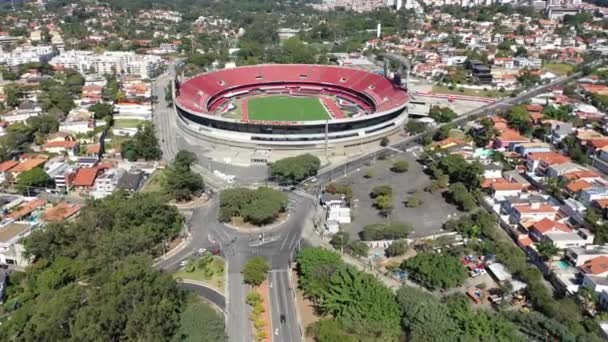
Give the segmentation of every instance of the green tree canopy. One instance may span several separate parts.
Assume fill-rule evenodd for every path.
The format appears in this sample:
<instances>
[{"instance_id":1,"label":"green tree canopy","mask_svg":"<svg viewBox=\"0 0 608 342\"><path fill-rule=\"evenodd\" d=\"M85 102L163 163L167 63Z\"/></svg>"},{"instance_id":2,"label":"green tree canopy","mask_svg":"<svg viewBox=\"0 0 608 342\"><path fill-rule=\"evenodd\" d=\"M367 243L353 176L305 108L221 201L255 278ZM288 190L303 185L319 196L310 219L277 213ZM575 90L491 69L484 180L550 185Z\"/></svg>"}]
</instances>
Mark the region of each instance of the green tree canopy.
<instances>
[{"instance_id":1,"label":"green tree canopy","mask_svg":"<svg viewBox=\"0 0 608 342\"><path fill-rule=\"evenodd\" d=\"M408 270L412 273L412 278L424 286L430 289L443 288L443 289L450 288L460 285L467 277L466 270L457 257L448 254L426 253L421 253L403 262L401 267Z\"/></svg>"},{"instance_id":2,"label":"green tree canopy","mask_svg":"<svg viewBox=\"0 0 608 342\"><path fill-rule=\"evenodd\" d=\"M113 114L113 107L111 104L100 102L99 102L89 107L89 110L93 112L94 114L94 118L100 120L98 119L103 119L107 117L111 117Z\"/></svg>"},{"instance_id":3,"label":"green tree canopy","mask_svg":"<svg viewBox=\"0 0 608 342\"><path fill-rule=\"evenodd\" d=\"M255 190L244 188L235 188L223 190L220 195L220 204L219 219L224 222L230 221L233 217L240 217L245 221L257 225L262 225L270 223L275 220L280 213L286 208L288 200L285 193L269 188L262 187Z\"/></svg>"},{"instance_id":4,"label":"green tree canopy","mask_svg":"<svg viewBox=\"0 0 608 342\"><path fill-rule=\"evenodd\" d=\"M164 191L170 195L174 199L178 201L190 200L204 189L204 183L201 175L192 171L191 166L196 162L197 158L195 154L191 152L182 150L178 152L171 166L166 169L163 185Z\"/></svg>"},{"instance_id":5,"label":"green tree canopy","mask_svg":"<svg viewBox=\"0 0 608 342\"><path fill-rule=\"evenodd\" d=\"M406 238L413 229L410 224L399 222L393 222L389 223L372 224L364 226L360 234L362 239L366 241L383 240L392 240L397 239Z\"/></svg>"},{"instance_id":6,"label":"green tree canopy","mask_svg":"<svg viewBox=\"0 0 608 342\"><path fill-rule=\"evenodd\" d=\"M243 275L245 283L256 286L258 286L266 279L268 271L270 270L270 266L264 258L260 256L256 256L248 260L244 266L243 271Z\"/></svg>"},{"instance_id":7,"label":"green tree canopy","mask_svg":"<svg viewBox=\"0 0 608 342\"><path fill-rule=\"evenodd\" d=\"M309 177L316 175L320 167L320 162L319 158L310 154L305 154L294 157L290 157L279 160L271 164L271 176L273 177L282 184L290 184L297 183Z\"/></svg>"},{"instance_id":8,"label":"green tree canopy","mask_svg":"<svg viewBox=\"0 0 608 342\"><path fill-rule=\"evenodd\" d=\"M87 340L93 337L105 340L170 340L175 336L179 323L184 296L171 276L162 274L151 267L152 257L160 254L160 240L173 238L182 227L182 218L176 208L166 205L162 197L152 194L136 194L130 197L125 192L118 192L105 199L90 201L75 221L48 225L43 229L35 230L24 242L26 255L33 258L34 264L28 268L16 294L10 298L10 319L3 322L3 327L0 331L0 340L35 340L41 337L51 340Z\"/></svg>"},{"instance_id":9,"label":"green tree canopy","mask_svg":"<svg viewBox=\"0 0 608 342\"><path fill-rule=\"evenodd\" d=\"M53 185L53 181L47 173L41 168L37 167L19 174L16 185L18 191L25 195L33 194L41 190L35 188L42 188Z\"/></svg>"}]
</instances>

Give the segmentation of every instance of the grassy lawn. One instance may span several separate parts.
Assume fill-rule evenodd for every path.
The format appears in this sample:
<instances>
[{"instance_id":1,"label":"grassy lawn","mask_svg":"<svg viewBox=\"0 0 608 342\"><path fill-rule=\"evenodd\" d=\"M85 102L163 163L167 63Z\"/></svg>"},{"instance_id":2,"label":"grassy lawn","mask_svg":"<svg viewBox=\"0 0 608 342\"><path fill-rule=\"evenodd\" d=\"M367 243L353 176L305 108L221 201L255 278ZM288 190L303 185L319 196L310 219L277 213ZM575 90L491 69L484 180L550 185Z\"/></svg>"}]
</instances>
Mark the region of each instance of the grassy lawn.
<instances>
[{"instance_id":1,"label":"grassy lawn","mask_svg":"<svg viewBox=\"0 0 608 342\"><path fill-rule=\"evenodd\" d=\"M270 97L252 98L248 100L248 111L250 120L283 121L301 121L324 120L330 117L318 98L300 98L285 96L268 96Z\"/></svg>"},{"instance_id":2,"label":"grassy lawn","mask_svg":"<svg viewBox=\"0 0 608 342\"><path fill-rule=\"evenodd\" d=\"M140 125L145 122L145 120L131 119L115 119L114 122L113 126L116 128L136 128Z\"/></svg>"},{"instance_id":3,"label":"grassy lawn","mask_svg":"<svg viewBox=\"0 0 608 342\"><path fill-rule=\"evenodd\" d=\"M191 265L188 265L172 275L175 278L187 279L205 283L214 287L223 293L225 284L225 262L223 258L216 256L204 256L206 257L190 260ZM201 260L206 259L210 259L208 263L204 266L202 265ZM193 268L192 272L186 272L191 267Z\"/></svg>"},{"instance_id":4,"label":"grassy lawn","mask_svg":"<svg viewBox=\"0 0 608 342\"><path fill-rule=\"evenodd\" d=\"M570 64L564 63L545 63L542 69L560 76L566 75L568 74L574 70L574 66Z\"/></svg>"},{"instance_id":5,"label":"grassy lawn","mask_svg":"<svg viewBox=\"0 0 608 342\"><path fill-rule=\"evenodd\" d=\"M504 97L508 96L508 92L502 92L502 93L497 90L480 90L464 88L458 88L450 89L446 86L438 85L433 85L432 92L444 94L453 94L458 95L473 96L495 98ZM463 91L458 90L462 89Z\"/></svg>"},{"instance_id":6,"label":"grassy lawn","mask_svg":"<svg viewBox=\"0 0 608 342\"><path fill-rule=\"evenodd\" d=\"M165 171L166 170L156 170L150 177L144 185L141 190L141 192L147 193L152 192L161 192L162 188L162 183Z\"/></svg>"}]
</instances>

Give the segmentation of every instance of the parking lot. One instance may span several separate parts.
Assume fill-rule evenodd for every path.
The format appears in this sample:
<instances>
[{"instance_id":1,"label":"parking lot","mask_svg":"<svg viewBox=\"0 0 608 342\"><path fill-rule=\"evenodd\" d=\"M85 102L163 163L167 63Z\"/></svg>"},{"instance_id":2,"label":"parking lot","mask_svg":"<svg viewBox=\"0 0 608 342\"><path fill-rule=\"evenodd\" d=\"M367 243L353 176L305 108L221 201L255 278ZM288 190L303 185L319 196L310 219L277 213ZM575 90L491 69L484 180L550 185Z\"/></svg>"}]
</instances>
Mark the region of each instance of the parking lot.
<instances>
[{"instance_id":1,"label":"parking lot","mask_svg":"<svg viewBox=\"0 0 608 342\"><path fill-rule=\"evenodd\" d=\"M378 160L372 165L363 167L346 178L338 182L350 185L353 191L352 211L353 221L349 228L351 234L357 234L365 225L390 221L401 221L411 224L414 230L410 237L423 237L441 232L442 223L458 214L456 207L446 203L440 193L431 194L423 190L430 181L429 177L424 173L421 165L416 162L416 158L412 153L406 152L385 160ZM393 202L394 208L388 218L381 215L373 205L374 200L369 195L373 188L379 185L391 185L393 192ZM404 173L397 173L390 171L393 161L398 159L406 160L409 164L409 170ZM416 208L407 208L404 203L410 195L420 199L422 203ZM372 178L363 177L371 170Z\"/></svg>"}]
</instances>

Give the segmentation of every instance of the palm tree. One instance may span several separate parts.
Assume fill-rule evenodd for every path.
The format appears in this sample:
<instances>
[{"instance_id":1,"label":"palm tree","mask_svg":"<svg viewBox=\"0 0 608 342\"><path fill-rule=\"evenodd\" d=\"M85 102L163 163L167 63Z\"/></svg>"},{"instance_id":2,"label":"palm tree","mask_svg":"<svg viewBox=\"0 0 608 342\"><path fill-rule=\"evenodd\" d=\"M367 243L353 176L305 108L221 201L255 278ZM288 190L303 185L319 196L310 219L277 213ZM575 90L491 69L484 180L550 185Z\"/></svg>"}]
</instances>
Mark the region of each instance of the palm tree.
<instances>
[{"instance_id":1,"label":"palm tree","mask_svg":"<svg viewBox=\"0 0 608 342\"><path fill-rule=\"evenodd\" d=\"M544 240L537 244L537 249L538 253L542 258L545 262L549 260L560 252L560 249L554 245L554 243L548 240Z\"/></svg>"}]
</instances>

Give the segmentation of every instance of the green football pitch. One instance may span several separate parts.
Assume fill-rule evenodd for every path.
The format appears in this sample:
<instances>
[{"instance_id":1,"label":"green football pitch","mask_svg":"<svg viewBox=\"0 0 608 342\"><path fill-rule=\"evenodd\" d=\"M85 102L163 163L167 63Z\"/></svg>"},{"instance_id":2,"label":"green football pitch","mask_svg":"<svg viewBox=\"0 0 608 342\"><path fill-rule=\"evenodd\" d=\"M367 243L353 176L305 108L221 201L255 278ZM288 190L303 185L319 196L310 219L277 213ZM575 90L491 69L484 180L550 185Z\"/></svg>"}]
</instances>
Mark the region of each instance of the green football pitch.
<instances>
[{"instance_id":1,"label":"green football pitch","mask_svg":"<svg viewBox=\"0 0 608 342\"><path fill-rule=\"evenodd\" d=\"M267 96L269 97L249 98L247 104L248 118L252 120L277 121L303 121L324 120L330 117L318 98L304 98L284 96Z\"/></svg>"}]
</instances>

